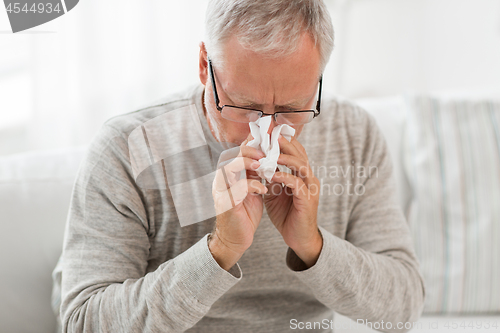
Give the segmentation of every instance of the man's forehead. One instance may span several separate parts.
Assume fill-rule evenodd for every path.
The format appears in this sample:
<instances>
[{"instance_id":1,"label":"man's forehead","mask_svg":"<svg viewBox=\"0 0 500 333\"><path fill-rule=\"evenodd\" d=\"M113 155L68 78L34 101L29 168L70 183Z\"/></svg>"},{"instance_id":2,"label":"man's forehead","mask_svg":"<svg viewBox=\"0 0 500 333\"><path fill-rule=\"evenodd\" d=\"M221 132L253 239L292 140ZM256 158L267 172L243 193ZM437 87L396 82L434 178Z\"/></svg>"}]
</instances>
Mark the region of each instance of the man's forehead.
<instances>
[{"instance_id":1,"label":"man's forehead","mask_svg":"<svg viewBox=\"0 0 500 333\"><path fill-rule=\"evenodd\" d=\"M256 52L241 45L236 37L229 39L224 46L223 61L224 65L219 70L221 82L224 90L233 103L249 105L270 105L288 107L303 107L314 97L319 81L319 54L315 44L308 35L304 34L297 50L287 56L272 56Z\"/></svg>"}]
</instances>

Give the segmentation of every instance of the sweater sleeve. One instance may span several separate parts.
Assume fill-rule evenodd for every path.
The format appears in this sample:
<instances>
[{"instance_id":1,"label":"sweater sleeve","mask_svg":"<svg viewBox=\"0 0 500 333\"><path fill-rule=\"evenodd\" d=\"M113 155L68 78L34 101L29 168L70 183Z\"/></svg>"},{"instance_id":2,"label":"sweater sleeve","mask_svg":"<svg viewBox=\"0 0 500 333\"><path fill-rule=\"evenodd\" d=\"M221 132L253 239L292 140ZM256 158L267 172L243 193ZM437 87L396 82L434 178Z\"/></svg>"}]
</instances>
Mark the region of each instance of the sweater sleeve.
<instances>
[{"instance_id":1,"label":"sweater sleeve","mask_svg":"<svg viewBox=\"0 0 500 333\"><path fill-rule=\"evenodd\" d=\"M155 271L146 272L150 245L148 236L149 230L147 211L144 204L144 195L137 186L131 175L126 140L110 126L105 125L92 144L78 174L74 189L66 227L62 258L62 277L60 314L63 332L182 332L196 324L208 311L213 303L241 279L241 270L237 264L228 272L219 266L209 251L206 236L178 256L161 264Z\"/></svg>"},{"instance_id":2,"label":"sweater sleeve","mask_svg":"<svg viewBox=\"0 0 500 333\"><path fill-rule=\"evenodd\" d=\"M290 248L287 254L287 266L294 271L297 277L311 288L318 300L333 310L359 323L377 323L382 332L405 332L404 323L417 322L422 312L424 303L425 289L407 223L395 196L396 188L391 161L386 142L373 117L362 110L357 111L362 111L358 127L363 132L359 135L361 148L360 158L364 167L376 166L377 173L359 182L363 184L364 193L358 196L351 209L347 228L346 239L341 239L320 226L322 221L318 221L320 232L323 238L323 246L319 257L315 265L307 269L305 265Z\"/></svg>"}]
</instances>

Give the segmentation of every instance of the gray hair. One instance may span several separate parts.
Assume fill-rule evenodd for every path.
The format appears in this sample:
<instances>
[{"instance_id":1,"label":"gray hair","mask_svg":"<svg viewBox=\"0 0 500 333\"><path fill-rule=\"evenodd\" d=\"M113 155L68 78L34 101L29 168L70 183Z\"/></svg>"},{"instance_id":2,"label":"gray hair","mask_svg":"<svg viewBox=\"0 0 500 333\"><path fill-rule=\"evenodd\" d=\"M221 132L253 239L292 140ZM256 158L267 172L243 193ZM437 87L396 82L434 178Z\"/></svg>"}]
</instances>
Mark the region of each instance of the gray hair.
<instances>
[{"instance_id":1,"label":"gray hair","mask_svg":"<svg viewBox=\"0 0 500 333\"><path fill-rule=\"evenodd\" d=\"M334 33L331 18L325 5L322 0L210 0L207 8L205 26L206 31L205 44L212 61L219 65L223 65L221 54L224 43L232 36L236 36L240 44L245 48L270 57L278 58L292 54L298 49L300 38L303 32L309 33L319 50L320 56L320 71L323 72L332 52L334 45Z\"/></svg>"}]
</instances>

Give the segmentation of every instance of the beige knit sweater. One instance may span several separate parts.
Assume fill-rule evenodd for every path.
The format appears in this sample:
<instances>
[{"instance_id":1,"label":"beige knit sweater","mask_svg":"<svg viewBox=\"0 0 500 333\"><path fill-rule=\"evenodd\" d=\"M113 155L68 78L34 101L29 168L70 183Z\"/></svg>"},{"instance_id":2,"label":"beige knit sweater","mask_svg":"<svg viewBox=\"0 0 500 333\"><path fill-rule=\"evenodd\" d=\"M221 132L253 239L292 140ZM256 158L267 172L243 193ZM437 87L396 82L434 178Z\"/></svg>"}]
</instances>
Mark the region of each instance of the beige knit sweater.
<instances>
[{"instance_id":1,"label":"beige knit sweater","mask_svg":"<svg viewBox=\"0 0 500 333\"><path fill-rule=\"evenodd\" d=\"M180 226L168 184L154 186L133 176L128 149L128 135L144 123L169 111L190 105L195 106L202 125L202 133L215 160L222 150L210 132L202 111L203 86L197 86L147 108L115 117L107 121L93 141L79 171L73 193L61 259L54 272L54 299L64 332L286 332L315 327L309 331L332 332L333 310L355 320L376 323L386 332L403 332L401 323L417 321L423 308L424 288L406 221L395 197L395 184L387 145L373 117L355 105L335 100L323 102L321 115L305 126L299 138L306 150L316 176L321 182L318 222L323 239L323 247L317 263L308 269L286 245L265 212L251 247L229 272L219 267L209 251L206 238L214 225L215 217L184 227ZM165 130L174 130L168 126L191 126L165 123ZM151 175L160 170L157 163L151 167ZM195 133L185 130L185 141ZM160 183L162 178L150 177Z\"/></svg>"}]
</instances>

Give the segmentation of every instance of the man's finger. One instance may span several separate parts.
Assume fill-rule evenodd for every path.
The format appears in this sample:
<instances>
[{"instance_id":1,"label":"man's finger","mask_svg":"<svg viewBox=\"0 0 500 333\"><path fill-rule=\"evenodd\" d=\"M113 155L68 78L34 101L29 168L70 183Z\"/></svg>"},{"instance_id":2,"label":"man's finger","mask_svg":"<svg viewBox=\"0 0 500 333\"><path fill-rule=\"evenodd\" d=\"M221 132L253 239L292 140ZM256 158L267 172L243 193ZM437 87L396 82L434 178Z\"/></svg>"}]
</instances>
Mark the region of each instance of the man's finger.
<instances>
[{"instance_id":1,"label":"man's finger","mask_svg":"<svg viewBox=\"0 0 500 333\"><path fill-rule=\"evenodd\" d=\"M308 163L302 159L291 155L285 154L280 154L278 160L278 164L284 165L292 170L296 176L300 177L307 185L311 182L314 175Z\"/></svg>"},{"instance_id":2,"label":"man's finger","mask_svg":"<svg viewBox=\"0 0 500 333\"><path fill-rule=\"evenodd\" d=\"M257 180L242 179L231 187L225 189L221 191L216 191L213 193L214 197L216 212L217 215L221 214L235 207L244 201L244 200L248 194L264 194L268 191L266 187Z\"/></svg>"},{"instance_id":3,"label":"man's finger","mask_svg":"<svg viewBox=\"0 0 500 333\"><path fill-rule=\"evenodd\" d=\"M301 144L293 137L292 138L290 142L280 135L279 139L278 140L280 146L280 150L282 153L298 157L307 160L307 154L305 154L305 150Z\"/></svg>"},{"instance_id":4,"label":"man's finger","mask_svg":"<svg viewBox=\"0 0 500 333\"><path fill-rule=\"evenodd\" d=\"M255 148L248 146L242 146L240 149L240 156L253 158L254 159L258 160L266 156L265 155L262 151L261 151Z\"/></svg>"},{"instance_id":5,"label":"man's finger","mask_svg":"<svg viewBox=\"0 0 500 333\"><path fill-rule=\"evenodd\" d=\"M273 182L283 183L287 187L291 188L293 195L297 198L303 200L307 200L309 191L306 185L302 179L296 176L283 172L276 172L272 178Z\"/></svg>"},{"instance_id":6,"label":"man's finger","mask_svg":"<svg viewBox=\"0 0 500 333\"><path fill-rule=\"evenodd\" d=\"M223 167L226 173L238 173L244 169L249 170L255 170L260 166L260 162L257 160L251 158L245 157L237 157L232 161L226 164L221 166L222 167Z\"/></svg>"},{"instance_id":7,"label":"man's finger","mask_svg":"<svg viewBox=\"0 0 500 333\"><path fill-rule=\"evenodd\" d=\"M305 149L301 143L299 142L295 136L294 135L291 139L290 143L292 143L303 156L305 160L308 160L307 153Z\"/></svg>"},{"instance_id":8,"label":"man's finger","mask_svg":"<svg viewBox=\"0 0 500 333\"><path fill-rule=\"evenodd\" d=\"M235 206L239 204L245 199L248 194L265 194L268 190L263 184L256 180L246 179L242 179L229 189L227 189L231 191Z\"/></svg>"},{"instance_id":9,"label":"man's finger","mask_svg":"<svg viewBox=\"0 0 500 333\"><path fill-rule=\"evenodd\" d=\"M216 176L214 180L214 186L217 191L221 191L226 189L232 186L243 177L246 178L246 173L244 174L240 171L247 170L254 171L260 166L259 162L250 158L242 157L238 157L226 164L222 164L216 172Z\"/></svg>"}]
</instances>

